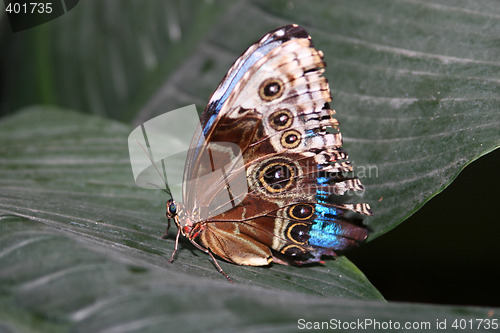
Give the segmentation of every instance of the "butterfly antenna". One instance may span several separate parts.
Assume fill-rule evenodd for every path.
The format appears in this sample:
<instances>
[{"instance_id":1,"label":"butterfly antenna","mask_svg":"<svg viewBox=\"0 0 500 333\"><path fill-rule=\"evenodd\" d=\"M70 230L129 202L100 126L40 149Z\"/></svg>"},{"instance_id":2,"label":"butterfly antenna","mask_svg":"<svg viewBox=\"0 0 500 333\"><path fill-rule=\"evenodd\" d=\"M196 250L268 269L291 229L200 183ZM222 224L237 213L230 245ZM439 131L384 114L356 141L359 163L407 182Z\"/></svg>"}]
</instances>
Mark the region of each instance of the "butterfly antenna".
<instances>
[{"instance_id":1,"label":"butterfly antenna","mask_svg":"<svg viewBox=\"0 0 500 333\"><path fill-rule=\"evenodd\" d=\"M136 139L136 140L138 144L145 153L148 158L162 180L163 181L165 185L165 189L164 189L157 185L152 183L147 183L149 184L158 187L158 188L166 193L172 198L172 194L168 185L166 179L162 174L156 165L151 155L141 143Z\"/></svg>"},{"instance_id":2,"label":"butterfly antenna","mask_svg":"<svg viewBox=\"0 0 500 333\"><path fill-rule=\"evenodd\" d=\"M146 183L149 185L156 187L160 190L166 193L170 196L172 196L170 191L166 188L163 188L157 185L158 184L150 183Z\"/></svg>"}]
</instances>

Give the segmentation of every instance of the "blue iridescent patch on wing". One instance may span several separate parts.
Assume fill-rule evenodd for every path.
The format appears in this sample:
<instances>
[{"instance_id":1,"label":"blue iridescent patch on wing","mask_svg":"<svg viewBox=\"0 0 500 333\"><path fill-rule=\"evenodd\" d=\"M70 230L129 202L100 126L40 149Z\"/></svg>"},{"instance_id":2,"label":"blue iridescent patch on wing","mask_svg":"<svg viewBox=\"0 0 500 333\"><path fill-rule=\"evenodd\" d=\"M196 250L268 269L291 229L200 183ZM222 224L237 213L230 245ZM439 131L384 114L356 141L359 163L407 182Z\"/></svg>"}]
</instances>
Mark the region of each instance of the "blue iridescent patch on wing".
<instances>
[{"instance_id":1,"label":"blue iridescent patch on wing","mask_svg":"<svg viewBox=\"0 0 500 333\"><path fill-rule=\"evenodd\" d=\"M310 245L316 246L324 248L338 249L342 243L342 239L338 236L343 233L342 232L341 226L330 221L320 220L313 224L309 233L310 237L309 242Z\"/></svg>"},{"instance_id":2,"label":"blue iridescent patch on wing","mask_svg":"<svg viewBox=\"0 0 500 333\"><path fill-rule=\"evenodd\" d=\"M339 241L338 237L342 232L339 225L335 223L336 217L339 213L337 208L323 204L326 203L324 196L317 195L319 203L315 204L315 211L317 216L314 220L309 233L310 237L309 244L316 246L327 248L335 248L339 245Z\"/></svg>"},{"instance_id":3,"label":"blue iridescent patch on wing","mask_svg":"<svg viewBox=\"0 0 500 333\"><path fill-rule=\"evenodd\" d=\"M318 176L316 179L319 187L316 191L316 198L318 202L315 206L316 217L313 221L309 234L310 235L309 242L310 245L326 248L335 249L339 249L343 247L344 241L343 237L348 231L343 228L340 224L336 223L338 215L342 213L339 209L328 204L330 193L319 188L326 185L327 185L330 179L326 176Z\"/></svg>"},{"instance_id":4,"label":"blue iridescent patch on wing","mask_svg":"<svg viewBox=\"0 0 500 333\"><path fill-rule=\"evenodd\" d=\"M318 133L317 133L312 129L306 129L305 132L305 139L309 139L318 135Z\"/></svg>"}]
</instances>

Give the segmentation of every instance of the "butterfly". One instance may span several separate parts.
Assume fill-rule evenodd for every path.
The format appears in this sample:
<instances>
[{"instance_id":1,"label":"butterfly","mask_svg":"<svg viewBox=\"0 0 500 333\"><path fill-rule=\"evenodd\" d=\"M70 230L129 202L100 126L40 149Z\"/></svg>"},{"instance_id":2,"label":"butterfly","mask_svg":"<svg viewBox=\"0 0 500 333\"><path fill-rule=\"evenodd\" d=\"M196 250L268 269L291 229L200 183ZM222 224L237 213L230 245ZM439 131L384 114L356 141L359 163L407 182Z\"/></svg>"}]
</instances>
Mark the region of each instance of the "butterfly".
<instances>
[{"instance_id":1,"label":"butterfly","mask_svg":"<svg viewBox=\"0 0 500 333\"><path fill-rule=\"evenodd\" d=\"M264 266L272 263L301 265L322 262L321 256L336 256L336 252L358 245L367 238L368 231L362 224L362 216L373 215L368 203L350 203L348 194L364 190L359 179L355 177L346 152L342 148L342 136L330 105L331 97L328 82L323 76L324 70L323 53L314 48L311 38L303 28L297 25L288 25L269 32L238 58L211 97L201 116L200 125L192 140L184 170L183 203L169 199L167 205L168 228L173 219L178 229L171 262L177 252L180 235L187 237L192 244L210 256L218 271L231 281L216 261L215 256L239 265Z\"/></svg>"}]
</instances>

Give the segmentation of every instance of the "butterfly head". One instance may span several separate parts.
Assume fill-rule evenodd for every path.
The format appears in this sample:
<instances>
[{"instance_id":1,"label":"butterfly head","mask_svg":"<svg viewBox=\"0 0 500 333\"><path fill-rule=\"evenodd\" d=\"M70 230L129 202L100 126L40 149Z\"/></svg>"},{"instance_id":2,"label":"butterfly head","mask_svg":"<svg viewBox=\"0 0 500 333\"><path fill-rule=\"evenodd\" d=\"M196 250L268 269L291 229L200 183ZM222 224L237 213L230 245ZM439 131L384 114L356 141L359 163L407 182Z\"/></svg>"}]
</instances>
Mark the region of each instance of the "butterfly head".
<instances>
[{"instance_id":1,"label":"butterfly head","mask_svg":"<svg viewBox=\"0 0 500 333\"><path fill-rule=\"evenodd\" d=\"M166 214L167 218L171 219L175 219L175 218L177 215L177 204L173 199L169 199L167 202L167 210Z\"/></svg>"},{"instance_id":2,"label":"butterfly head","mask_svg":"<svg viewBox=\"0 0 500 333\"><path fill-rule=\"evenodd\" d=\"M187 236L193 228L193 223L191 219L187 216L186 211L184 207L181 203L178 203L172 199L168 199L166 206L166 216L168 219L170 225L170 219L173 219L176 225L181 232L183 236Z\"/></svg>"}]
</instances>

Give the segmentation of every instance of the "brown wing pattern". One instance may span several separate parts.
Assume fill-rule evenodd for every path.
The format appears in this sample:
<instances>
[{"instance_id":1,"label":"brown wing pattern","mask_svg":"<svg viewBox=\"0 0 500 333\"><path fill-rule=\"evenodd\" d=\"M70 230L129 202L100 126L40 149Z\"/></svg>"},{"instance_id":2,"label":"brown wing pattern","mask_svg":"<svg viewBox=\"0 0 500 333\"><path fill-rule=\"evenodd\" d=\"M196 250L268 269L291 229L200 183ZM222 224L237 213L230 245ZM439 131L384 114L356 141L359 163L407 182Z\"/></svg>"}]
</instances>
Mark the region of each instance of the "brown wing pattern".
<instances>
[{"instance_id":1,"label":"brown wing pattern","mask_svg":"<svg viewBox=\"0 0 500 333\"><path fill-rule=\"evenodd\" d=\"M360 215L372 215L367 203L348 203L343 195L349 191L363 191L362 183L353 176L347 155L342 149L342 139L336 118L331 117L336 113L328 107L331 97L327 80L323 76L324 66L322 53L313 48L310 38L301 33L298 38L291 38L271 50L248 70L235 85L210 128L205 128L206 144L199 145L199 138L194 139L195 154L206 158L193 159L188 178L196 180L186 194L187 209L193 211L204 210L199 240L202 245L226 260L243 265L266 265L274 258L281 262L306 263L319 261L322 254L335 256L335 251L357 245L367 237L367 231L360 223ZM242 153L243 163L230 163L239 152L216 145L220 142L234 143ZM243 173L246 184L238 184L246 191L231 191L227 184L240 178ZM202 176L218 168L224 169L223 175L201 181Z\"/></svg>"}]
</instances>

